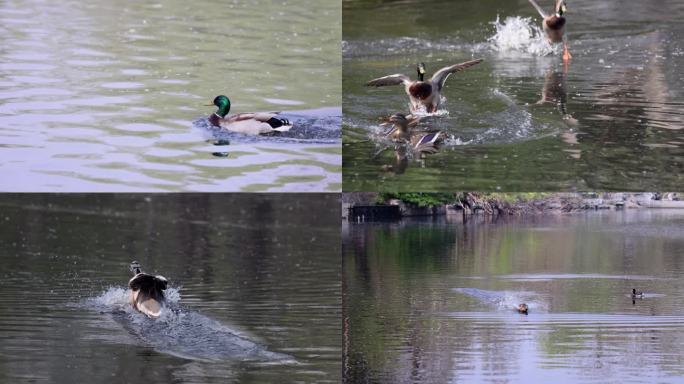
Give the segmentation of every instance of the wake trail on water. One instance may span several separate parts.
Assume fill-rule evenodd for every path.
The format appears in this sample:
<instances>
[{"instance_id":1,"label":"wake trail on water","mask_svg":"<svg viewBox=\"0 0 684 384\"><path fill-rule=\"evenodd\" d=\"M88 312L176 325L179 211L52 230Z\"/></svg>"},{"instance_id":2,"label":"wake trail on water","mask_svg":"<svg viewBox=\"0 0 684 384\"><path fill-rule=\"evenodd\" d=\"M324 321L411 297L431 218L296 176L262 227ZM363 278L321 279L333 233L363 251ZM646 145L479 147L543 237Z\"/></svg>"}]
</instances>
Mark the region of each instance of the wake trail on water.
<instances>
[{"instance_id":1,"label":"wake trail on water","mask_svg":"<svg viewBox=\"0 0 684 384\"><path fill-rule=\"evenodd\" d=\"M199 313L180 306L180 288L169 288L165 291L166 305L159 319L151 319L133 309L130 300L131 290L118 287L111 287L100 295L83 300L81 305L104 314L111 314L114 320L144 345L149 346L160 352L187 359L205 361L223 361L227 360L296 363L292 357L284 354L268 351L265 347L253 340L247 335Z\"/></svg>"}]
</instances>

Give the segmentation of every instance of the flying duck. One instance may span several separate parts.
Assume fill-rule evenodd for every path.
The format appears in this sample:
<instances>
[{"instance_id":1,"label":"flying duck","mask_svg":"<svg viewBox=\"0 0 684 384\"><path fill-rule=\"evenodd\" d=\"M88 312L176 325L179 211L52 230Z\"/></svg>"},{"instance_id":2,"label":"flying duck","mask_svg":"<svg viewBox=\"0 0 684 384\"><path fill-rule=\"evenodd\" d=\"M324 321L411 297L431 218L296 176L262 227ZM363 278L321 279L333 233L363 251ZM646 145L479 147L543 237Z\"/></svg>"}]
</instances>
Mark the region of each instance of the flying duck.
<instances>
[{"instance_id":1,"label":"flying duck","mask_svg":"<svg viewBox=\"0 0 684 384\"><path fill-rule=\"evenodd\" d=\"M530 2L535 8L543 19L542 27L550 44L563 42L564 49L563 58L565 62L569 61L572 57L569 52L566 39L565 38L565 29L566 19L564 16L567 10L566 4L565 0L557 0L553 14L549 15L537 4L535 0L529 0Z\"/></svg>"},{"instance_id":2,"label":"flying duck","mask_svg":"<svg viewBox=\"0 0 684 384\"><path fill-rule=\"evenodd\" d=\"M423 80L426 72L425 64L421 62L417 65L418 80L411 80L409 76L402 74L397 74L386 76L372 80L366 83L367 86L373 86L377 87L395 85L404 85L405 91L409 96L411 113L415 113L424 110L429 113L433 113L437 111L442 99L441 93L445 83L450 74L462 71L474 65L481 63L484 59L477 59L445 67L439 70L428 80Z\"/></svg>"}]
</instances>

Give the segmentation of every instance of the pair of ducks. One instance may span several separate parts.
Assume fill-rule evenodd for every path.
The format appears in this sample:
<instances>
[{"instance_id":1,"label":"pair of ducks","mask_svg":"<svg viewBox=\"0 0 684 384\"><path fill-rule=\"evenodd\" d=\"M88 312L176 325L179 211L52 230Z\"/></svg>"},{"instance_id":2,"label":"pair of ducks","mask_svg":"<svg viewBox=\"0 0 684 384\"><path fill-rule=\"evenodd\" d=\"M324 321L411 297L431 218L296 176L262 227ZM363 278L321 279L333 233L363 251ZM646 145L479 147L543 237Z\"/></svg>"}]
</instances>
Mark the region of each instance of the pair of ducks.
<instances>
[{"instance_id":1,"label":"pair of ducks","mask_svg":"<svg viewBox=\"0 0 684 384\"><path fill-rule=\"evenodd\" d=\"M529 310L529 308L527 304L523 303L519 304L517 308L516 308L518 312L519 313L527 315ZM633 288L632 290L631 297L634 301L634 299L639 299L644 298L644 293Z\"/></svg>"},{"instance_id":2,"label":"pair of ducks","mask_svg":"<svg viewBox=\"0 0 684 384\"><path fill-rule=\"evenodd\" d=\"M366 85L376 87L394 85L404 85L405 91L409 97L411 114L407 115L400 113L392 115L380 126L390 126L390 130L384 136L393 141L407 144L416 154L434 153L438 150L438 146L444 139L444 135L441 131L429 132L417 132L412 129L418 125L421 118L415 114L424 111L428 113L437 112L442 100L442 92L445 82L450 75L464 70L480 63L484 59L475 59L439 69L428 81L424 79L426 68L424 63L419 63L417 67L418 80L411 80L409 76L402 74L397 74L386 76L369 81Z\"/></svg>"}]
</instances>

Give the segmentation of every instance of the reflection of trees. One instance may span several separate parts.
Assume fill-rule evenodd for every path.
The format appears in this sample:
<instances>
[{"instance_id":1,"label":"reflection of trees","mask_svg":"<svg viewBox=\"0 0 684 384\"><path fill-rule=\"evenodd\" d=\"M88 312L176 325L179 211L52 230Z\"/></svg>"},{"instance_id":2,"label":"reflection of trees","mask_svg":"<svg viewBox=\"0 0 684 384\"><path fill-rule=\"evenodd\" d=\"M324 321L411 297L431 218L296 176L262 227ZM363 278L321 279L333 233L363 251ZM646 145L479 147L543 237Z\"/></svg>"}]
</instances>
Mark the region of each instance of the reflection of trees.
<instances>
[{"instance_id":1,"label":"reflection of trees","mask_svg":"<svg viewBox=\"0 0 684 384\"><path fill-rule=\"evenodd\" d=\"M510 218L494 222L474 215L467 223L411 222L384 224L352 225L345 241L344 261L345 281L345 333L347 349L344 371L349 382L451 382L494 374L509 378L524 377L523 367L535 364L540 368L551 367L560 360L570 367L591 368L586 372L572 372L589 378L611 374L614 367L631 367L629 356L649 356L642 359L644 369L659 370L673 374L684 373L675 363L684 357L677 346L684 338L679 320L663 327L656 323L629 326L630 315L661 316L677 311L679 299L674 294L655 300L641 300L634 307L626 294L633 284L646 284L654 293L665 284L621 279L555 279L535 282L490 277L504 275L545 274L661 275L663 271L682 271L682 261L677 256L684 245L684 240L671 233L674 223L669 216L657 220L648 213L608 214L610 215ZM539 293L543 308L529 317L520 318L515 314L497 310L452 292L452 288L465 286L500 291L533 291ZM605 324L594 324L590 320L603 314L619 314ZM484 318L453 316L449 313L483 313ZM651 221L661 221L666 227L643 230ZM578 320L553 318L552 314L573 314ZM548 317L528 323L534 315ZM489 314L495 314L495 320L486 320Z\"/></svg>"}]
</instances>

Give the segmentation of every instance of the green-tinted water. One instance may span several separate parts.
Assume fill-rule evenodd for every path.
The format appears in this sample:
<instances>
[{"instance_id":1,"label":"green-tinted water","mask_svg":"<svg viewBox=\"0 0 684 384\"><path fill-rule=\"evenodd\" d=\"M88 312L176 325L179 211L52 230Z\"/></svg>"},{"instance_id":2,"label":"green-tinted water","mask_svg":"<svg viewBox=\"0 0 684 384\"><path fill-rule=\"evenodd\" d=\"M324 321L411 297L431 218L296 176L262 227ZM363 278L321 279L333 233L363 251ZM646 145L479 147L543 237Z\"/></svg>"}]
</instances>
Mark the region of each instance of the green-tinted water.
<instances>
[{"instance_id":1,"label":"green-tinted water","mask_svg":"<svg viewBox=\"0 0 684 384\"><path fill-rule=\"evenodd\" d=\"M349 191L392 190L416 191L471 190L637 190L681 188L684 165L684 76L684 49L682 45L684 8L680 1L645 2L634 0L621 1L618 6L611 2L580 0L569 2L567 35L573 59L567 67L562 64L559 46L549 56L543 40L525 35L541 22L528 1L415 1L389 2L348 0L343 2L343 31L344 189ZM386 151L375 154L387 144L378 139L380 119L398 112L408 113L408 98L401 87L369 88L363 84L373 78L401 72L416 78L415 66L420 60L426 62L429 76L443 66L475 57L484 57L484 63L448 78L444 92L446 113L426 119L421 128L442 130L449 138L440 152L421 160ZM506 17L533 17L532 22ZM494 26L498 14L500 32ZM489 39L497 36L496 44Z\"/></svg>"}]
</instances>

